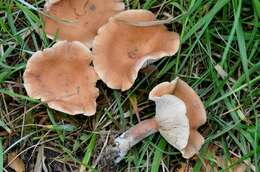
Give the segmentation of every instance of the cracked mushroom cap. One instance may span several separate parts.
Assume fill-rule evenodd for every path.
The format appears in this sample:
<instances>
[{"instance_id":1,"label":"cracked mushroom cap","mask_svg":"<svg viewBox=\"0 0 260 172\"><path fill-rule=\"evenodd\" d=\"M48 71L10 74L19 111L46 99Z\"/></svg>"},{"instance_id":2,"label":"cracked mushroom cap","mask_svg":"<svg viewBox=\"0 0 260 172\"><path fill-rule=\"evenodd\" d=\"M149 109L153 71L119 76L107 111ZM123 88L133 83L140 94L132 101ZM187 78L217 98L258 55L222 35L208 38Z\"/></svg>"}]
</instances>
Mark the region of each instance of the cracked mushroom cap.
<instances>
[{"instance_id":1,"label":"cracked mushroom cap","mask_svg":"<svg viewBox=\"0 0 260 172\"><path fill-rule=\"evenodd\" d=\"M103 26L98 30L98 34L94 41L93 50L95 57L93 61L95 69L100 77L107 85L109 87L113 89L121 89L123 92L131 87L137 77L139 69L146 65L149 62L155 61L165 56L169 56L173 55L177 52L180 43L178 33L168 31L164 25L146 26L137 26L129 24L132 22L143 22L156 21L155 15L147 10L126 10L110 18L109 22Z\"/></svg>"},{"instance_id":2,"label":"cracked mushroom cap","mask_svg":"<svg viewBox=\"0 0 260 172\"><path fill-rule=\"evenodd\" d=\"M96 81L98 80L98 76L90 64L92 59L90 52L84 45L76 41L70 42L66 41L62 41L57 43L50 48L34 53L32 57L28 61L23 77L24 81L24 85L28 95L33 98L37 99L41 99L41 101L45 102L53 109L73 115L78 114L83 114L87 116L95 114L96 110L96 99L99 93L98 89L96 87Z\"/></svg>"},{"instance_id":3,"label":"cracked mushroom cap","mask_svg":"<svg viewBox=\"0 0 260 172\"><path fill-rule=\"evenodd\" d=\"M184 102L187 109L187 113L186 114L188 118L189 122L190 132L189 138L187 146L183 149L181 151L184 158L189 158L191 157L199 151L201 147L204 142L204 138L201 135L197 130L198 128L206 122L206 113L205 108L200 98L197 94L187 83L182 80L178 78L170 82L164 82L160 84L153 88L149 95L149 99L152 100L156 101L160 100L162 96L167 95L173 95L177 97L183 101Z\"/></svg>"},{"instance_id":4,"label":"cracked mushroom cap","mask_svg":"<svg viewBox=\"0 0 260 172\"><path fill-rule=\"evenodd\" d=\"M45 31L50 38L53 38L56 34L60 40L79 41L91 47L93 40L96 35L99 28L106 23L110 17L125 9L124 4L121 0L68 0L50 0L46 2L44 9L49 16L44 16Z\"/></svg>"},{"instance_id":5,"label":"cracked mushroom cap","mask_svg":"<svg viewBox=\"0 0 260 172\"><path fill-rule=\"evenodd\" d=\"M186 107L183 101L177 97L173 95L164 95L155 101L156 105L156 113L155 118L159 125L159 131L160 133L165 139L169 143L174 147L180 151L185 148L188 142L190 132L189 131L189 121L186 115Z\"/></svg>"}]
</instances>

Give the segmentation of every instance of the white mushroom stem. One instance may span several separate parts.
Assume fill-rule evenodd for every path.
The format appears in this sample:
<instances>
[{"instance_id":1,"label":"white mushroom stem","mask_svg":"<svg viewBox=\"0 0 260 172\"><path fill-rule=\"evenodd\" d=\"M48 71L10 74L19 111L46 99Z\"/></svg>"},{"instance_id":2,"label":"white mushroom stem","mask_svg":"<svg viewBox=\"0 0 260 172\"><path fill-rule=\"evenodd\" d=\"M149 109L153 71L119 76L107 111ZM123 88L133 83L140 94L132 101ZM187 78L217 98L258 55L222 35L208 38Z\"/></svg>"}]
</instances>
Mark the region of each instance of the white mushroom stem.
<instances>
[{"instance_id":1,"label":"white mushroom stem","mask_svg":"<svg viewBox=\"0 0 260 172\"><path fill-rule=\"evenodd\" d=\"M114 148L114 153L115 151L116 155L115 163L119 163L123 158L125 155L131 148L132 147L145 138L150 135L154 133L158 132L159 126L159 125L156 119L154 118L150 118L152 119L149 119L142 121L136 125L132 127L128 130L115 139L115 141L114 141L116 145Z\"/></svg>"}]
</instances>

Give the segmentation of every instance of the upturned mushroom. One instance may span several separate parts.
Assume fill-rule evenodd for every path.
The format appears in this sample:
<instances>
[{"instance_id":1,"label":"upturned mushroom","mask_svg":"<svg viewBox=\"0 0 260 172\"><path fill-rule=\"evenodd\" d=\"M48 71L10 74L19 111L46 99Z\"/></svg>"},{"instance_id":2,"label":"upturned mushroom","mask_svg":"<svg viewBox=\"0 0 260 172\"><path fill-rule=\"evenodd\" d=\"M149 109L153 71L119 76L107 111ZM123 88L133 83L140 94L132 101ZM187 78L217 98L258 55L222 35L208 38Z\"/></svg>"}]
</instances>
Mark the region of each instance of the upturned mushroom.
<instances>
[{"instance_id":1,"label":"upturned mushroom","mask_svg":"<svg viewBox=\"0 0 260 172\"><path fill-rule=\"evenodd\" d=\"M80 41L91 48L93 40L96 35L99 28L107 22L110 17L125 9L124 4L121 0L68 0L50 0L45 3L44 9L47 14L46 16L43 16L45 25L44 29L48 36L52 39L56 34L59 40Z\"/></svg>"},{"instance_id":2,"label":"upturned mushroom","mask_svg":"<svg viewBox=\"0 0 260 172\"><path fill-rule=\"evenodd\" d=\"M98 76L90 64L92 59L90 51L81 43L77 41L70 42L66 41L62 41L57 43L50 48L34 53L28 61L23 77L24 81L24 85L28 95L33 98L37 99L41 99L41 101L45 102L53 109L73 115L78 114L83 114L87 116L95 114L96 110L96 99L99 93L98 89L96 87L96 83L98 79Z\"/></svg>"},{"instance_id":3,"label":"upturned mushroom","mask_svg":"<svg viewBox=\"0 0 260 172\"><path fill-rule=\"evenodd\" d=\"M152 12L145 10L126 10L110 18L109 22L103 26L98 30L98 34L95 38L93 45L93 51L95 57L93 61L94 67L99 76L107 85L109 87L113 89L121 89L123 92L131 87L137 77L139 69L152 62L156 61L165 56L173 56L178 50L180 41L177 33L168 31L164 25L140 26L130 23L141 22L147 22L156 21L156 17Z\"/></svg>"},{"instance_id":4,"label":"upturned mushroom","mask_svg":"<svg viewBox=\"0 0 260 172\"><path fill-rule=\"evenodd\" d=\"M120 162L128 151L136 144L148 136L159 131L164 138L172 145L178 150L182 150L187 145L189 136L189 124L188 120L186 116L186 108L184 102L178 98L172 95L166 95L161 97L160 101L157 101L156 106L156 114L154 118L149 119L142 121L122 134L114 140L115 145L111 151L116 152L112 154L115 155L115 163Z\"/></svg>"},{"instance_id":5,"label":"upturned mushroom","mask_svg":"<svg viewBox=\"0 0 260 172\"><path fill-rule=\"evenodd\" d=\"M198 128L204 124L205 124L207 118L205 108L200 98L197 94L187 83L182 80L178 78L176 78L176 79L170 82L164 82L158 85L154 88L152 90L149 95L149 99L154 101L156 102L161 99L162 96L167 95L173 95L177 97L183 101L184 102L187 109L187 113L186 113L189 123L190 132L187 146L182 150L181 149L182 155L183 157L188 159L198 152L204 142L204 138L203 137L197 130Z\"/></svg>"},{"instance_id":6,"label":"upturned mushroom","mask_svg":"<svg viewBox=\"0 0 260 172\"><path fill-rule=\"evenodd\" d=\"M183 81L177 78L171 82L165 82L158 85L151 91L149 95L149 99L155 101L156 105L156 114L154 118L148 119L143 121L139 123L122 134L114 140L114 145L115 145L112 149L112 154L114 157L114 162L117 163L121 161L126 153L136 144L143 139L148 136L159 131L161 135L165 138L165 140L182 153L182 156L187 159L191 157L199 151L201 146L204 142L204 138L198 133L197 128L206 122L206 113L203 105L199 97L194 90Z\"/></svg>"}]
</instances>

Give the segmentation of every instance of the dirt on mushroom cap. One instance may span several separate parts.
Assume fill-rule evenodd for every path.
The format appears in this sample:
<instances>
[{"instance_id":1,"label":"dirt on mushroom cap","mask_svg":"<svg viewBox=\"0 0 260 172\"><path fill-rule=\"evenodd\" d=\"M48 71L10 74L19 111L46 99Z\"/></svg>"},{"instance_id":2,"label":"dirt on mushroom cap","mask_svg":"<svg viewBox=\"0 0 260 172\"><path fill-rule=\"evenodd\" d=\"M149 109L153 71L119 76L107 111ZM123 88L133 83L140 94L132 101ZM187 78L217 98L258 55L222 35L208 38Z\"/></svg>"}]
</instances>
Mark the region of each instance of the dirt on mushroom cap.
<instances>
[{"instance_id":1,"label":"dirt on mushroom cap","mask_svg":"<svg viewBox=\"0 0 260 172\"><path fill-rule=\"evenodd\" d=\"M54 1L46 2L45 6L45 10L49 16L43 16L45 25L45 31L51 38L57 35L60 40L80 41L90 47L92 46L92 42L97 33L98 29L104 24L108 21L108 18L125 9L124 4L121 0L106 0L106 3L102 0L56 0Z\"/></svg>"},{"instance_id":2,"label":"dirt on mushroom cap","mask_svg":"<svg viewBox=\"0 0 260 172\"><path fill-rule=\"evenodd\" d=\"M44 50L36 52L29 60L27 64L26 69L23 76L24 80L24 85L28 95L34 98L39 99L48 104L52 108L72 115L79 114L83 114L88 116L94 114L96 110L96 99L99 93L99 92L95 85L98 77L92 66L90 66L91 60L91 55L89 50L84 45L79 42L74 41L74 42L63 41L56 44L52 47Z\"/></svg>"},{"instance_id":3,"label":"dirt on mushroom cap","mask_svg":"<svg viewBox=\"0 0 260 172\"><path fill-rule=\"evenodd\" d=\"M132 26L123 21L131 22L140 21L152 21L156 20L154 14L145 10L128 10L120 13L111 18L108 23L99 29L98 34L94 41L93 49L95 56L93 63L95 68L100 77L110 88L117 89L124 91L130 88L133 84L137 76L139 69L149 61L155 61L165 56L171 55L175 54L179 46L179 37L177 33L167 31L166 27L162 25L143 27Z\"/></svg>"}]
</instances>

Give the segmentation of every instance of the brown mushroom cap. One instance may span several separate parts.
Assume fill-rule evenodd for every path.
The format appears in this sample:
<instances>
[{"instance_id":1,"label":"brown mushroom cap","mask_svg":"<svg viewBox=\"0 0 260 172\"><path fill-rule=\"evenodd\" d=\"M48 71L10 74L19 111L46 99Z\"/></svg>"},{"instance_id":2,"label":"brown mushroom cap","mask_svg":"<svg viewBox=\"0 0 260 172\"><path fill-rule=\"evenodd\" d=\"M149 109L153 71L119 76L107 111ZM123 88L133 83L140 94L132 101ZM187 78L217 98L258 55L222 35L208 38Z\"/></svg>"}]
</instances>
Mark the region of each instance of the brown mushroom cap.
<instances>
[{"instance_id":1,"label":"brown mushroom cap","mask_svg":"<svg viewBox=\"0 0 260 172\"><path fill-rule=\"evenodd\" d=\"M156 19L154 14L146 10L126 10L110 18L109 22L99 29L98 34L94 41L93 49L95 57L93 61L95 70L103 81L111 88L116 89L126 90L130 88L137 77L139 69L145 65L149 61L155 61L165 56L170 56L175 54L179 47L179 37L177 33L167 31L166 27L162 25L141 27L128 24L132 22L138 22L155 21Z\"/></svg>"},{"instance_id":2,"label":"brown mushroom cap","mask_svg":"<svg viewBox=\"0 0 260 172\"><path fill-rule=\"evenodd\" d=\"M25 88L29 96L47 103L51 108L73 115L82 113L87 116L95 114L96 108L96 99L100 91L95 87L98 76L91 65L90 67L91 59L91 55L89 50L84 45L76 41L72 42L62 41L55 44L53 47L37 52L29 59L23 76Z\"/></svg>"},{"instance_id":3,"label":"brown mushroom cap","mask_svg":"<svg viewBox=\"0 0 260 172\"><path fill-rule=\"evenodd\" d=\"M190 134L187 146L180 152L182 152L182 156L187 159L192 158L190 157L195 156L193 155L199 152L197 151L199 151L201 147L204 142L204 137L196 130L194 129L190 131Z\"/></svg>"},{"instance_id":4,"label":"brown mushroom cap","mask_svg":"<svg viewBox=\"0 0 260 172\"><path fill-rule=\"evenodd\" d=\"M194 90L185 82L178 78L170 82L164 82L158 85L154 88L152 90L149 95L149 99L153 100L157 100L160 97L164 95L174 95L179 98L185 103L187 110L187 114L186 114L189 120L190 130L190 134L188 144L182 151L184 159L185 158L189 158L199 151L200 148L204 141L203 137L195 130L206 122L206 112L203 104L200 98Z\"/></svg>"},{"instance_id":5,"label":"brown mushroom cap","mask_svg":"<svg viewBox=\"0 0 260 172\"><path fill-rule=\"evenodd\" d=\"M49 36L51 38L57 34L59 40L80 41L89 46L91 46L94 38L96 35L99 28L107 22L110 17L123 10L124 10L124 3L120 0L105 0L107 1L101 0L51 0L46 2L45 6L45 10L49 16L44 16L45 27L45 31Z\"/></svg>"}]
</instances>

